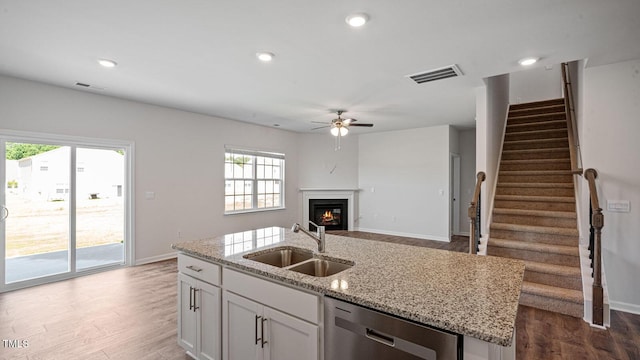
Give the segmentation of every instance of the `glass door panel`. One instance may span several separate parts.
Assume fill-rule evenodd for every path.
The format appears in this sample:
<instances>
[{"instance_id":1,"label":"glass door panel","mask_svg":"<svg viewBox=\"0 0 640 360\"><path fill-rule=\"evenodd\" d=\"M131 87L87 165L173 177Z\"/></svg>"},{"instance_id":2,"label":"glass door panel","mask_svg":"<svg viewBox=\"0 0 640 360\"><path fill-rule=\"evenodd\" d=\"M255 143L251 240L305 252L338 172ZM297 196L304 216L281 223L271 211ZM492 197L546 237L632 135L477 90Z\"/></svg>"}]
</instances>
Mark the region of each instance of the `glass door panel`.
<instances>
[{"instance_id":1,"label":"glass door panel","mask_svg":"<svg viewBox=\"0 0 640 360\"><path fill-rule=\"evenodd\" d=\"M123 150L86 148L76 148L76 267L78 271L99 266L124 263L125 216L124 195L125 173L125 159Z\"/></svg>"},{"instance_id":2,"label":"glass door panel","mask_svg":"<svg viewBox=\"0 0 640 360\"><path fill-rule=\"evenodd\" d=\"M6 151L4 188L5 194L4 199L9 215L4 221L5 284L63 273L70 271L69 261L70 227L70 147L28 143L13 143L7 142L5 146Z\"/></svg>"}]
</instances>

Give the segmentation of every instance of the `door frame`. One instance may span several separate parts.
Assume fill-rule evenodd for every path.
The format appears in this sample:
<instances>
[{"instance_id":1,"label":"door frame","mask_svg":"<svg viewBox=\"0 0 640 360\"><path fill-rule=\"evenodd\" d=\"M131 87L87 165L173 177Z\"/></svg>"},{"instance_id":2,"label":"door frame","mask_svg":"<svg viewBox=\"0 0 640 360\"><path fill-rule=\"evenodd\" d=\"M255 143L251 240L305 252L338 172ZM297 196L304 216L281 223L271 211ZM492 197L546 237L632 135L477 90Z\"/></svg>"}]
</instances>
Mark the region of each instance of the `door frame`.
<instances>
[{"instance_id":1,"label":"door frame","mask_svg":"<svg viewBox=\"0 0 640 360\"><path fill-rule=\"evenodd\" d=\"M449 199L450 205L450 224L449 228L450 234L450 240L452 235L460 235L460 196L461 158L459 154L455 153L450 153L450 195Z\"/></svg>"},{"instance_id":2,"label":"door frame","mask_svg":"<svg viewBox=\"0 0 640 360\"><path fill-rule=\"evenodd\" d=\"M4 221L0 221L0 293L42 284L50 283L118 268L135 265L135 246L134 201L135 197L134 180L134 141L85 137L11 130L0 129L0 174L6 174L6 142L40 143L64 146L69 146L73 149L71 162L75 161L75 149L79 147L84 148L96 148L101 149L120 148L125 150L125 177L124 182L125 188L123 192L124 200L125 225L124 230L124 265L118 264L88 269L80 272L75 271L75 263L71 264L72 271L40 278L32 279L10 284L5 284L5 233L6 229ZM0 191L0 205L6 204L6 185L3 181ZM75 186L75 168L72 166L70 171L71 175L70 182L71 186ZM70 190L70 199L75 199L75 194ZM75 222L75 215L70 218L70 223ZM72 240L72 244L74 247L76 241ZM73 255L71 260L75 260L75 255ZM69 254L75 254L74 250Z\"/></svg>"}]
</instances>

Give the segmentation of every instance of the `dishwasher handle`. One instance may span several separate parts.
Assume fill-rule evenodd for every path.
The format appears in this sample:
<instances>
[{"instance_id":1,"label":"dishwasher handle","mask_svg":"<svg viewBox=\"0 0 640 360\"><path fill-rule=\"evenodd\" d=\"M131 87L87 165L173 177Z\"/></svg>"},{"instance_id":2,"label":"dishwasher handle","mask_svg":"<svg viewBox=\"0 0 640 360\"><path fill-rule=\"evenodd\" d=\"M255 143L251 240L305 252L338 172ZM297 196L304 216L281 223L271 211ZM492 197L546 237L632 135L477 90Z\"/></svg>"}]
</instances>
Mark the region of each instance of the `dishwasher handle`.
<instances>
[{"instance_id":1,"label":"dishwasher handle","mask_svg":"<svg viewBox=\"0 0 640 360\"><path fill-rule=\"evenodd\" d=\"M365 336L370 339L374 341L378 342L391 347L395 347L395 339L392 337L385 335L382 334L372 329L366 327L366 331Z\"/></svg>"}]
</instances>

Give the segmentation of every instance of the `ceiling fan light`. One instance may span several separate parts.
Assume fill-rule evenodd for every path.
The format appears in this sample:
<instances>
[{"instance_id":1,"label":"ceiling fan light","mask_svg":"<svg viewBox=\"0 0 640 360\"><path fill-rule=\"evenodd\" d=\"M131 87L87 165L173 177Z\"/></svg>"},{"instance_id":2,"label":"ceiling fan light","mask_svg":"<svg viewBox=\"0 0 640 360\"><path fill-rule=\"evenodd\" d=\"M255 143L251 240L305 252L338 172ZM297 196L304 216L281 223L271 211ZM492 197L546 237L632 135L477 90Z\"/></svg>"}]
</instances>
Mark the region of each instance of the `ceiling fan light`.
<instances>
[{"instance_id":1,"label":"ceiling fan light","mask_svg":"<svg viewBox=\"0 0 640 360\"><path fill-rule=\"evenodd\" d=\"M332 127L330 130L330 131L333 136L338 136L340 132L340 131L338 127Z\"/></svg>"},{"instance_id":2,"label":"ceiling fan light","mask_svg":"<svg viewBox=\"0 0 640 360\"><path fill-rule=\"evenodd\" d=\"M350 26L355 27L360 27L364 25L367 22L369 18L367 14L363 13L356 13L358 14L353 14L348 16L345 20Z\"/></svg>"},{"instance_id":3,"label":"ceiling fan light","mask_svg":"<svg viewBox=\"0 0 640 360\"><path fill-rule=\"evenodd\" d=\"M339 130L340 136L344 136L348 134L348 128L344 127L340 127Z\"/></svg>"}]
</instances>

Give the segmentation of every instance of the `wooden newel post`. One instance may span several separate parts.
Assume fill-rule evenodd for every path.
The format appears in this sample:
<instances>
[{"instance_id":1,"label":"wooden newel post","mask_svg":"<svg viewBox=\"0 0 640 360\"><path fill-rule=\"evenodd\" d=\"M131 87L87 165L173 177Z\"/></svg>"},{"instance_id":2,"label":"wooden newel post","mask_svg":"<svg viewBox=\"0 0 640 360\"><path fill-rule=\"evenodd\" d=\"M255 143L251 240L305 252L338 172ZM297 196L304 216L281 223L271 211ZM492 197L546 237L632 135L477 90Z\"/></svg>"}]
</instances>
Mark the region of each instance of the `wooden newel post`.
<instances>
[{"instance_id":1,"label":"wooden newel post","mask_svg":"<svg viewBox=\"0 0 640 360\"><path fill-rule=\"evenodd\" d=\"M476 239L475 235L476 231L475 227L476 207L475 202L471 202L468 211L468 216L470 221L470 225L469 248L469 253L475 255L477 252Z\"/></svg>"},{"instance_id":2,"label":"wooden newel post","mask_svg":"<svg viewBox=\"0 0 640 360\"><path fill-rule=\"evenodd\" d=\"M477 172L477 178L476 185L474 193L472 200L468 209L468 216L470 220L469 250L469 254L477 254L479 242L480 234L480 220L481 218L480 213L481 209L480 204L481 187L482 183L486 178L486 174L483 172Z\"/></svg>"},{"instance_id":3,"label":"wooden newel post","mask_svg":"<svg viewBox=\"0 0 640 360\"><path fill-rule=\"evenodd\" d=\"M595 234L593 254L593 305L592 312L594 324L602 326L603 324L604 303L602 282L601 277L602 272L601 267L601 232L604 225L604 218L601 208L595 208L593 216L593 225L595 229Z\"/></svg>"}]
</instances>

